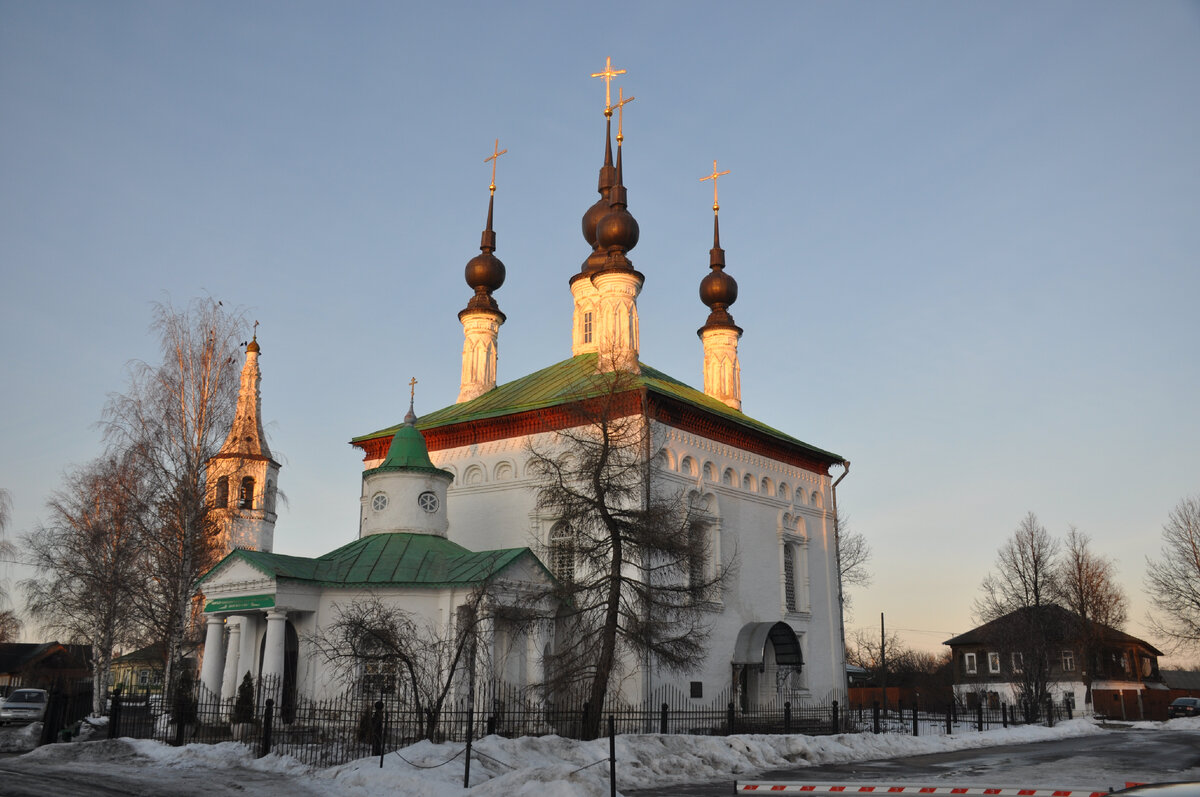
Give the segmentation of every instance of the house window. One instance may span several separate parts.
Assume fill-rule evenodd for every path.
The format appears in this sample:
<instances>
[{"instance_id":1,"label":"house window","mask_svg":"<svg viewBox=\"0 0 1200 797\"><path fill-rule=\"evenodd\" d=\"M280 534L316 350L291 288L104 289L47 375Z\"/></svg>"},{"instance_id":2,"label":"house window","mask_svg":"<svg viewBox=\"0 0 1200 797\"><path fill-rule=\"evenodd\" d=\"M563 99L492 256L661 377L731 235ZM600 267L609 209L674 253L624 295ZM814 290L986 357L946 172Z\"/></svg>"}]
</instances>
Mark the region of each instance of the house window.
<instances>
[{"instance_id":1,"label":"house window","mask_svg":"<svg viewBox=\"0 0 1200 797\"><path fill-rule=\"evenodd\" d=\"M1001 669L1000 662L1000 654L996 652L988 652L988 663L989 673L996 674L1000 673Z\"/></svg>"},{"instance_id":2,"label":"house window","mask_svg":"<svg viewBox=\"0 0 1200 797\"><path fill-rule=\"evenodd\" d=\"M963 663L966 674L972 675L977 673L976 653L963 653Z\"/></svg>"},{"instance_id":3,"label":"house window","mask_svg":"<svg viewBox=\"0 0 1200 797\"><path fill-rule=\"evenodd\" d=\"M1023 654L1020 652L1012 652L1011 657L1012 669L1014 673L1019 673L1023 671Z\"/></svg>"},{"instance_id":4,"label":"house window","mask_svg":"<svg viewBox=\"0 0 1200 797\"><path fill-rule=\"evenodd\" d=\"M582 334L584 343L588 343L592 342L593 334L593 320L592 313L589 311L584 313L583 318L583 325Z\"/></svg>"},{"instance_id":5,"label":"house window","mask_svg":"<svg viewBox=\"0 0 1200 797\"><path fill-rule=\"evenodd\" d=\"M1075 695L1073 691L1069 691L1063 693L1063 704L1065 708L1073 710L1076 708Z\"/></svg>"},{"instance_id":6,"label":"house window","mask_svg":"<svg viewBox=\"0 0 1200 797\"><path fill-rule=\"evenodd\" d=\"M137 681L139 686L146 686L150 684L150 671L147 669L142 669L138 671L138 676Z\"/></svg>"},{"instance_id":7,"label":"house window","mask_svg":"<svg viewBox=\"0 0 1200 797\"><path fill-rule=\"evenodd\" d=\"M561 582L568 583L574 581L575 567L575 539L573 531L567 523L558 523L551 530L549 539L550 567L555 577Z\"/></svg>"},{"instance_id":8,"label":"house window","mask_svg":"<svg viewBox=\"0 0 1200 797\"><path fill-rule=\"evenodd\" d=\"M1073 651L1065 650L1062 653L1062 670L1065 672L1072 672L1075 668Z\"/></svg>"},{"instance_id":9,"label":"house window","mask_svg":"<svg viewBox=\"0 0 1200 797\"><path fill-rule=\"evenodd\" d=\"M255 480L251 477L247 476L242 479L239 492L238 503L238 508L243 509L249 509L253 508L253 501L255 484Z\"/></svg>"},{"instance_id":10,"label":"house window","mask_svg":"<svg viewBox=\"0 0 1200 797\"><path fill-rule=\"evenodd\" d=\"M223 476L218 479L216 483L214 504L215 508L227 508L229 495L229 481L227 476Z\"/></svg>"}]
</instances>

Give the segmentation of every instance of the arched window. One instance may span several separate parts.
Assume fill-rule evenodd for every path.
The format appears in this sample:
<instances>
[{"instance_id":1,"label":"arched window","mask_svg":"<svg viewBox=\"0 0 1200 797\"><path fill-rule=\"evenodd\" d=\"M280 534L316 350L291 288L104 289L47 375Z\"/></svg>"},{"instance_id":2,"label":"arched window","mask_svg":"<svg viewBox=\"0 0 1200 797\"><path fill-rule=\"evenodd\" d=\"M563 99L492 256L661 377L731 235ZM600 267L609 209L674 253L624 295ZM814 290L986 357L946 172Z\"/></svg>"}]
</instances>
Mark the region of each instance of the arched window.
<instances>
[{"instance_id":1,"label":"arched window","mask_svg":"<svg viewBox=\"0 0 1200 797\"><path fill-rule=\"evenodd\" d=\"M243 509L249 509L253 508L255 481L253 477L247 476L241 480L238 499L238 508Z\"/></svg>"},{"instance_id":2,"label":"arched window","mask_svg":"<svg viewBox=\"0 0 1200 797\"><path fill-rule=\"evenodd\" d=\"M214 504L215 508L227 508L229 495L229 481L227 476L221 476L216 483Z\"/></svg>"},{"instance_id":3,"label":"arched window","mask_svg":"<svg viewBox=\"0 0 1200 797\"><path fill-rule=\"evenodd\" d=\"M784 574L785 605L788 612L797 612L796 589L796 557L795 546L790 543L784 543L784 550L783 566Z\"/></svg>"},{"instance_id":4,"label":"arched window","mask_svg":"<svg viewBox=\"0 0 1200 797\"><path fill-rule=\"evenodd\" d=\"M573 530L568 524L560 522L551 529L549 537L549 548L550 568L555 577L562 582L569 583L574 580L575 572L575 535Z\"/></svg>"},{"instance_id":5,"label":"arched window","mask_svg":"<svg viewBox=\"0 0 1200 797\"><path fill-rule=\"evenodd\" d=\"M276 506L276 487L274 481L268 480L266 485L265 498L265 505L268 512L275 512Z\"/></svg>"}]
</instances>

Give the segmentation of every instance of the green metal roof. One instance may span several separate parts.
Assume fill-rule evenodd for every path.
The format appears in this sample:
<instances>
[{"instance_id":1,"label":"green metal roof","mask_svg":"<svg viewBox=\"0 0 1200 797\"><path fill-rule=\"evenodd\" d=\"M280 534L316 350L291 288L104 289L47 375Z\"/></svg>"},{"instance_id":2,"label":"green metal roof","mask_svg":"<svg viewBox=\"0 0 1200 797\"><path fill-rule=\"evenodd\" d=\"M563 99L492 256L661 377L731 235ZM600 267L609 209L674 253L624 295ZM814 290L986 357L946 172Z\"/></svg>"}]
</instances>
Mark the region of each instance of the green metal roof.
<instances>
[{"instance_id":1,"label":"green metal roof","mask_svg":"<svg viewBox=\"0 0 1200 797\"><path fill-rule=\"evenodd\" d=\"M528 547L474 552L442 537L411 533L389 533L370 535L316 558L310 558L238 549L227 555L221 564L233 558L242 559L279 580L306 582L324 586L351 587L419 587L423 588L468 587L482 584L527 555L542 569L546 569ZM201 584L217 570L218 565L201 579Z\"/></svg>"},{"instance_id":2,"label":"green metal roof","mask_svg":"<svg viewBox=\"0 0 1200 797\"><path fill-rule=\"evenodd\" d=\"M455 424L492 418L555 406L601 395L608 389L609 375L598 373L598 354L592 353L579 355L497 387L470 401L452 405L423 416L416 425L420 429L430 429ZM641 363L641 374L633 375L629 390L641 389L677 400L788 444L800 447L818 456L840 461L843 457L810 445L756 420L712 397L654 368ZM355 443L395 434L403 425L396 425L354 438L351 442Z\"/></svg>"},{"instance_id":3,"label":"green metal roof","mask_svg":"<svg viewBox=\"0 0 1200 797\"><path fill-rule=\"evenodd\" d=\"M443 474L452 478L449 472L436 468L430 458L424 437L414 426L406 421L395 433L383 463L376 468L366 471L364 475L384 471L409 470Z\"/></svg>"}]
</instances>

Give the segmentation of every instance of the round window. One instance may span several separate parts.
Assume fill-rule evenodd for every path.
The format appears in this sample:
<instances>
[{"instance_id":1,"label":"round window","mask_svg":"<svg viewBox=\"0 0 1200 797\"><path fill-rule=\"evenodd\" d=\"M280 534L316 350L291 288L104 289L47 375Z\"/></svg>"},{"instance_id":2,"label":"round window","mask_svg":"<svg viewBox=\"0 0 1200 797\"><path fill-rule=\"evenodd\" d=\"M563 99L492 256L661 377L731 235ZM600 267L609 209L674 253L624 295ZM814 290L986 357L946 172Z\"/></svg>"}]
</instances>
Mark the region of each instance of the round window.
<instances>
[{"instance_id":1,"label":"round window","mask_svg":"<svg viewBox=\"0 0 1200 797\"><path fill-rule=\"evenodd\" d=\"M440 506L440 500L432 491L424 491L418 497L418 504L425 512L430 513L437 512Z\"/></svg>"},{"instance_id":2,"label":"round window","mask_svg":"<svg viewBox=\"0 0 1200 797\"><path fill-rule=\"evenodd\" d=\"M379 492L374 495L372 499L372 506L375 511L382 511L388 506L388 498L386 494Z\"/></svg>"}]
</instances>

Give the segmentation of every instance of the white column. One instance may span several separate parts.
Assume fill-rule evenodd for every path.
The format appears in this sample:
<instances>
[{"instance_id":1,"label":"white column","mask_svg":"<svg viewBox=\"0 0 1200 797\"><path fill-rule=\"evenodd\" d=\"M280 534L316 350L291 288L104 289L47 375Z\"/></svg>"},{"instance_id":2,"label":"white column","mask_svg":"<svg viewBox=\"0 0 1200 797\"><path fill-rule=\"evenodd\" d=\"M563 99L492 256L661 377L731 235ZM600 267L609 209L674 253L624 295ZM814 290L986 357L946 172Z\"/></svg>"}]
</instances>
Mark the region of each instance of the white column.
<instances>
[{"instance_id":1,"label":"white column","mask_svg":"<svg viewBox=\"0 0 1200 797\"><path fill-rule=\"evenodd\" d=\"M460 393L456 403L468 401L495 388L497 377L498 331L505 318L500 313L484 310L468 310L460 313L459 317L464 329L464 344Z\"/></svg>"},{"instance_id":2,"label":"white column","mask_svg":"<svg viewBox=\"0 0 1200 797\"><path fill-rule=\"evenodd\" d=\"M735 327L704 327L700 332L704 353L704 392L736 410L741 410L740 383L740 364L738 356L738 343L741 331Z\"/></svg>"},{"instance_id":3,"label":"white column","mask_svg":"<svg viewBox=\"0 0 1200 797\"><path fill-rule=\"evenodd\" d=\"M280 610L269 610L267 614L267 626L262 667L262 676L277 698L282 686L285 666L285 649L287 612Z\"/></svg>"},{"instance_id":4,"label":"white column","mask_svg":"<svg viewBox=\"0 0 1200 797\"><path fill-rule=\"evenodd\" d=\"M239 672L238 663L240 655L240 634L242 617L232 617L227 621L228 637L223 675L220 695L222 702L229 700L236 696L237 687L239 683Z\"/></svg>"},{"instance_id":5,"label":"white column","mask_svg":"<svg viewBox=\"0 0 1200 797\"><path fill-rule=\"evenodd\" d=\"M240 649L237 664L236 680L239 685L244 676L247 672L251 673L252 677L256 677L254 666L257 660L257 654L258 630L260 622L260 616L256 615L245 615L241 617Z\"/></svg>"},{"instance_id":6,"label":"white column","mask_svg":"<svg viewBox=\"0 0 1200 797\"><path fill-rule=\"evenodd\" d=\"M639 321L636 301L643 284L643 278L637 271L615 270L601 272L592 277L592 281L598 292L598 299L596 303L599 339L600 371L612 371L617 370L639 372Z\"/></svg>"},{"instance_id":7,"label":"white column","mask_svg":"<svg viewBox=\"0 0 1200 797\"><path fill-rule=\"evenodd\" d=\"M596 352L599 338L597 325L596 308L598 293L590 278L585 275L577 275L570 284L574 300L574 308L572 334L572 355Z\"/></svg>"},{"instance_id":8,"label":"white column","mask_svg":"<svg viewBox=\"0 0 1200 797\"><path fill-rule=\"evenodd\" d=\"M217 615L207 615L205 646L201 670L201 682L204 688L201 692L201 700L202 706L206 704L209 711L213 708L211 704L220 697L221 689L221 678L225 662L224 635L224 618Z\"/></svg>"}]
</instances>

